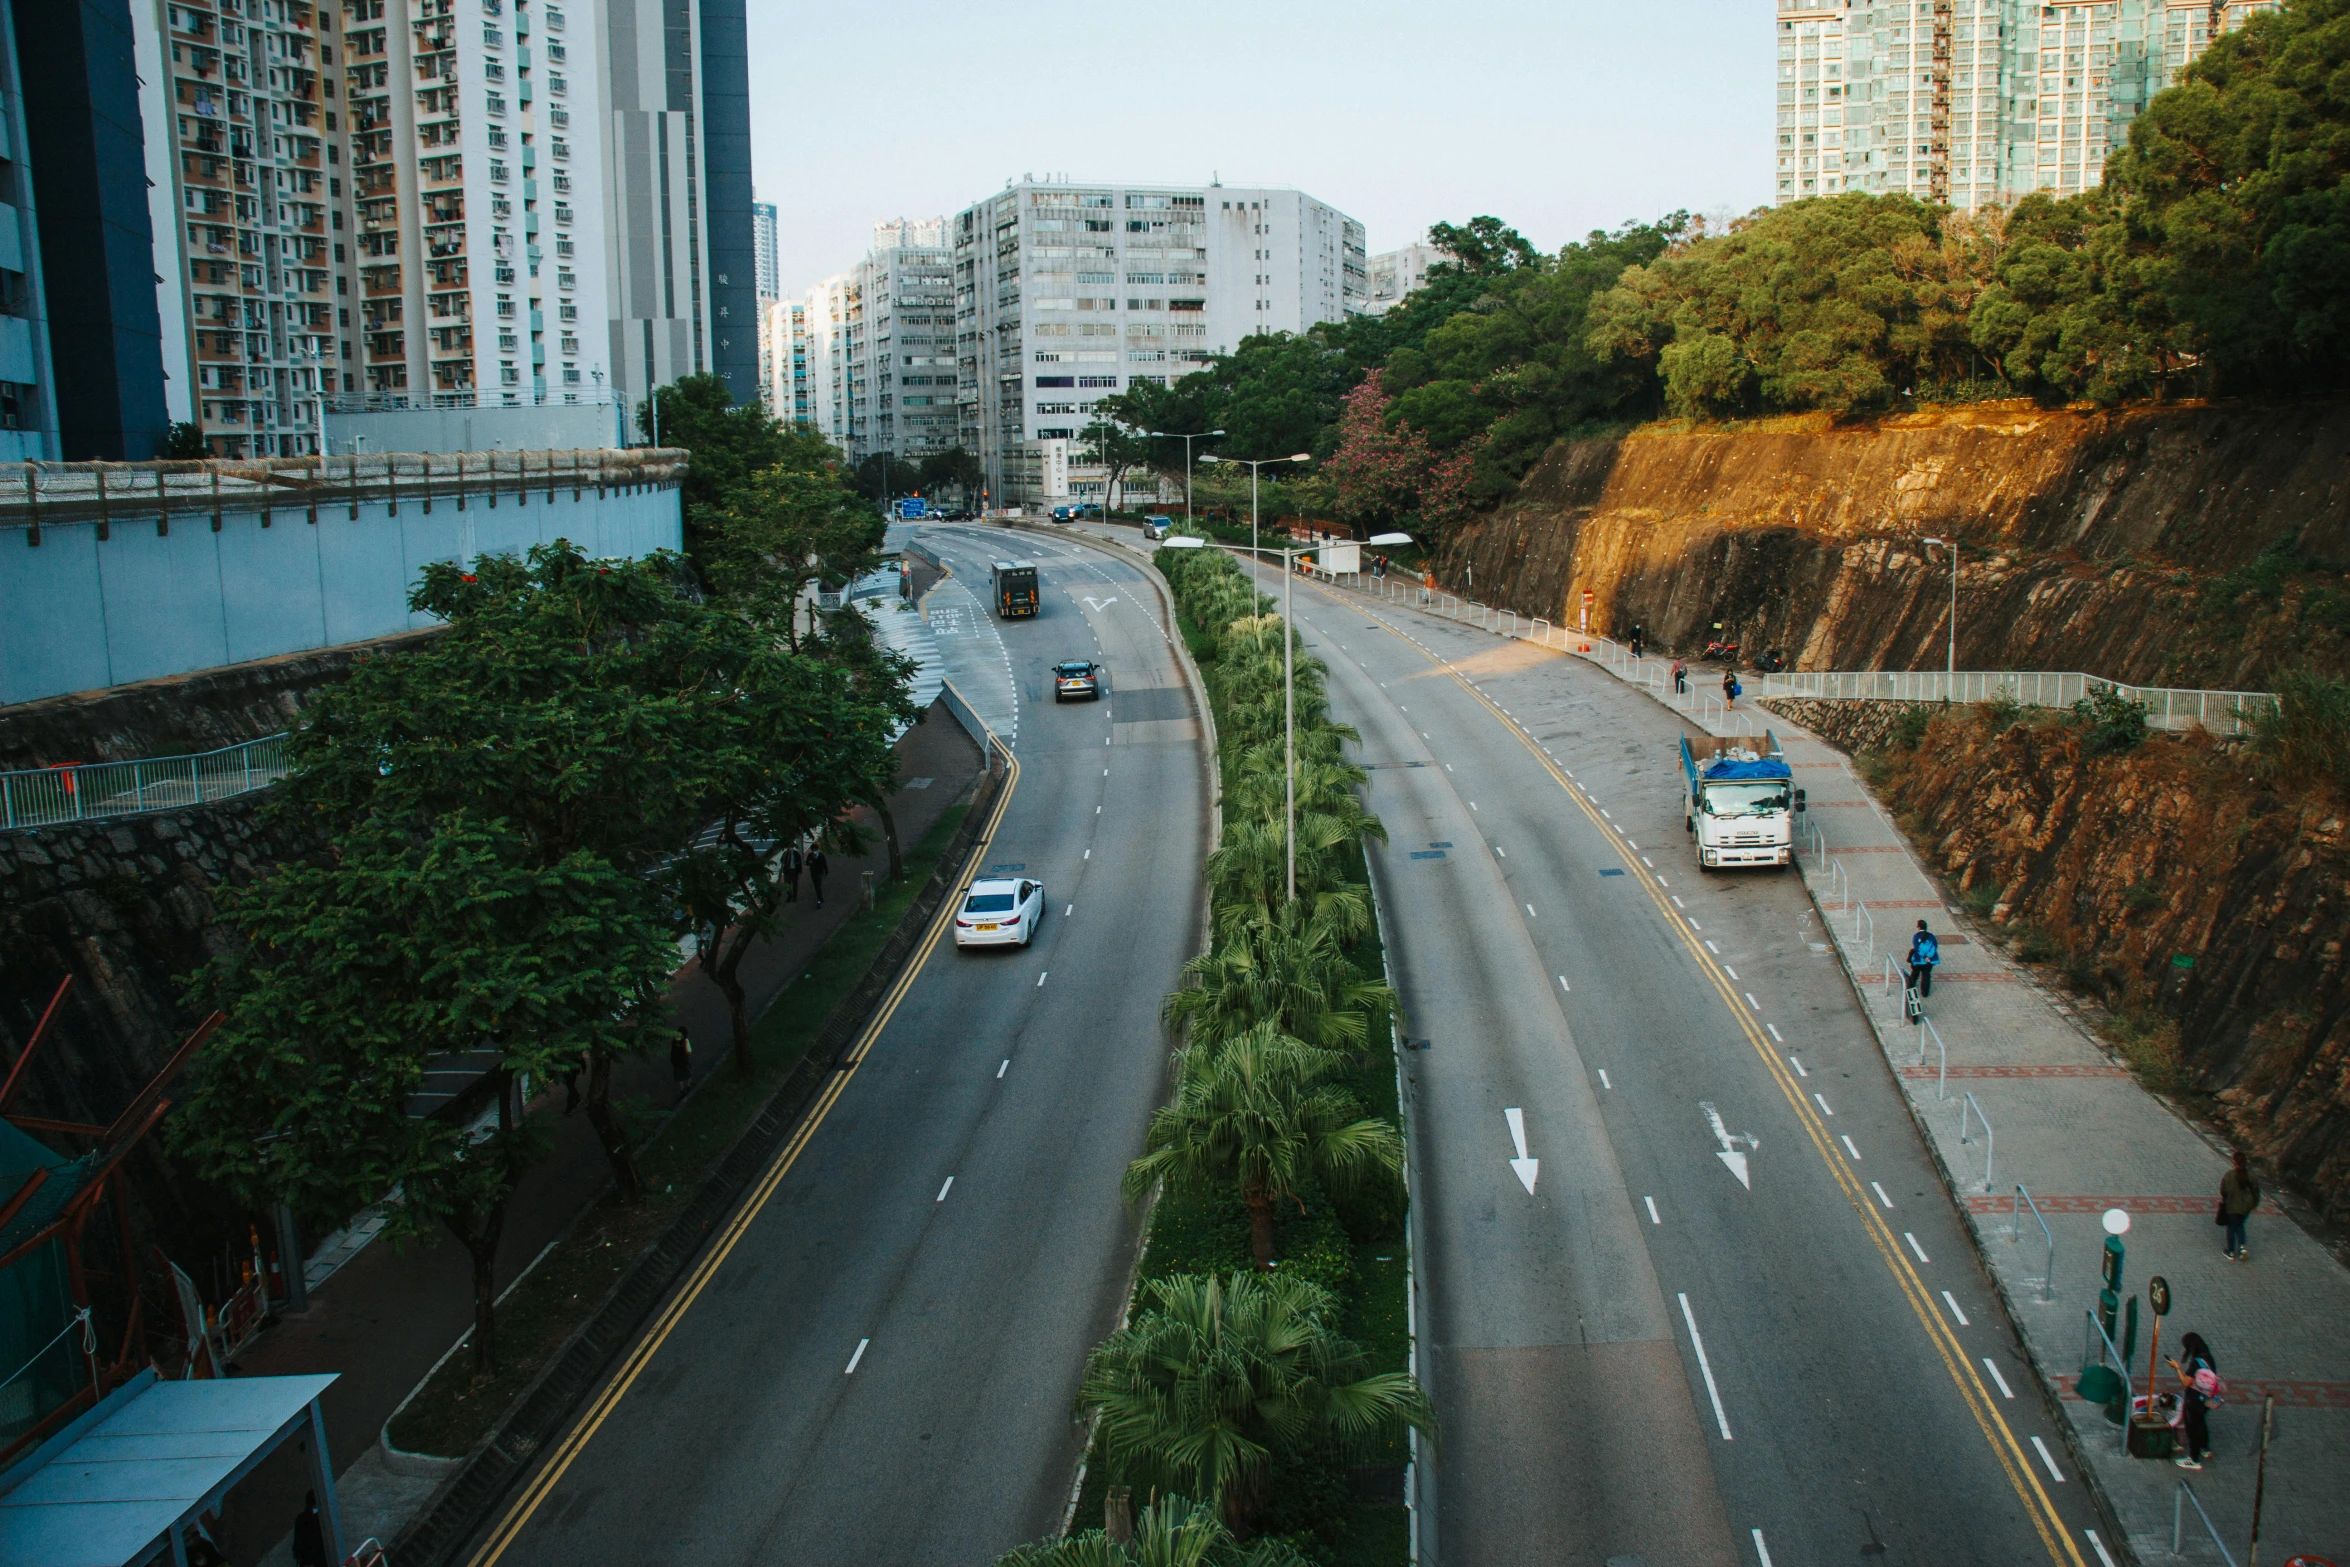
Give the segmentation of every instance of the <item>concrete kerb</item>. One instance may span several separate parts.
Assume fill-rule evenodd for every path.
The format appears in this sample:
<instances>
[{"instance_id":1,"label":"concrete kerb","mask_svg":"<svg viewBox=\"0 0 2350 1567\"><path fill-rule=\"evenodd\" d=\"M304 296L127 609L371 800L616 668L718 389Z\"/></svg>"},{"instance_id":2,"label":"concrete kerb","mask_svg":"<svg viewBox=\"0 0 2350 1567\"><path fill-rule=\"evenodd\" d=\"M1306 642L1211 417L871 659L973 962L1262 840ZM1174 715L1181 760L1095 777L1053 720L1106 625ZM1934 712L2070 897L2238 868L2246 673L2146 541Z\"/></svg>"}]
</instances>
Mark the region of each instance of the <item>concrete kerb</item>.
<instances>
[{"instance_id":1,"label":"concrete kerb","mask_svg":"<svg viewBox=\"0 0 2350 1567\"><path fill-rule=\"evenodd\" d=\"M836 1005L816 1039L682 1211L612 1287L492 1428L476 1442L418 1517L394 1540L391 1555L411 1567L446 1567L458 1560L541 1450L563 1434L582 1398L600 1383L754 1181L789 1139L907 960L944 898L966 879L973 861L986 848L980 832L1006 781L993 767L977 781L968 813L928 881L855 989Z\"/></svg>"},{"instance_id":2,"label":"concrete kerb","mask_svg":"<svg viewBox=\"0 0 2350 1567\"><path fill-rule=\"evenodd\" d=\"M1829 936L1829 945L1879 1046L1879 1056L1973 1244L1985 1274L1999 1299L2011 1337L2032 1370L2043 1404L2112 1539L2108 1543L2124 1562L2139 1562L2113 1500L2082 1447L2076 1427L2061 1406L2057 1374L2042 1361L2030 1338L2017 1325L2025 1319L2023 1303L2015 1299L1988 1249L1990 1239L1967 1199L1959 1173L1947 1162L1927 1118L1927 1111L1898 1070L1883 1025L1868 1001L1866 987L1811 878L1801 881ZM1676 717L1689 717L1646 686L1618 677L1621 684L1640 691ZM1782 717L1794 732L1816 739L1810 731ZM1923 878L1905 843L1899 852ZM1609 674L1615 672L1600 660L1586 660ZM1451 624L1462 624L1447 617L1434 616Z\"/></svg>"}]
</instances>

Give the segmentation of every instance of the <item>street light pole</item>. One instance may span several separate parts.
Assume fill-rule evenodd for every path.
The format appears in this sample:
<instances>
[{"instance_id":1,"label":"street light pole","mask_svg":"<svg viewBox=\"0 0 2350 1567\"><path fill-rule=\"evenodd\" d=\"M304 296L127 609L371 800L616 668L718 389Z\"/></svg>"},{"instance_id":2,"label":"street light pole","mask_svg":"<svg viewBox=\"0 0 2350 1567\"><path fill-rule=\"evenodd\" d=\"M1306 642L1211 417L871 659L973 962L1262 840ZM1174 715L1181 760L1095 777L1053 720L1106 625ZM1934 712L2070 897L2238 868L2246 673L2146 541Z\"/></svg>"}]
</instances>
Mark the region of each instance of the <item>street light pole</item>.
<instances>
[{"instance_id":1,"label":"street light pole","mask_svg":"<svg viewBox=\"0 0 2350 1567\"><path fill-rule=\"evenodd\" d=\"M1251 542L1252 586L1260 584L1259 565L1259 529L1258 474L1262 466L1283 462L1307 462L1312 460L1310 453L1300 453L1284 457L1269 459L1239 459L1207 454L1200 459L1203 463L1237 462L1246 464L1251 470Z\"/></svg>"},{"instance_id":2,"label":"street light pole","mask_svg":"<svg viewBox=\"0 0 2350 1567\"><path fill-rule=\"evenodd\" d=\"M1929 547L1940 546L1949 550L1951 568L1946 701L1955 700L1955 642L1959 563L1957 541L1929 537L1921 541Z\"/></svg>"},{"instance_id":3,"label":"street light pole","mask_svg":"<svg viewBox=\"0 0 2350 1567\"><path fill-rule=\"evenodd\" d=\"M1157 438L1178 438L1185 442L1185 519L1188 525L1193 521L1192 486L1192 453L1191 442L1196 439L1224 436L1225 431L1219 429L1206 432L1189 433L1152 431L1146 433Z\"/></svg>"}]
</instances>

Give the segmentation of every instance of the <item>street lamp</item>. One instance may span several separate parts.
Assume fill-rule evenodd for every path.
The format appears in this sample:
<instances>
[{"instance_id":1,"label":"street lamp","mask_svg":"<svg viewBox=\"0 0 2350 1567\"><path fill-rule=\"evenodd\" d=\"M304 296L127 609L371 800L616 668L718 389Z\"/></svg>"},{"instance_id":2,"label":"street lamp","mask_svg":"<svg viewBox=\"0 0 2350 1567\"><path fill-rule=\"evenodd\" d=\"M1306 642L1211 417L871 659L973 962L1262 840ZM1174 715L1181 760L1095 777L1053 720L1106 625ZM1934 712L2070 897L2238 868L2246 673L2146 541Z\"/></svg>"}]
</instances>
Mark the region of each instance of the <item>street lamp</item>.
<instances>
[{"instance_id":1,"label":"street lamp","mask_svg":"<svg viewBox=\"0 0 2350 1567\"><path fill-rule=\"evenodd\" d=\"M1302 453L1273 459L1240 459L1205 453L1199 460L1203 463L1243 463L1251 469L1252 547L1252 584L1258 580L1256 573L1258 549L1258 475L1262 466L1282 462L1307 462L1311 460L1311 453Z\"/></svg>"},{"instance_id":2,"label":"street lamp","mask_svg":"<svg viewBox=\"0 0 2350 1567\"><path fill-rule=\"evenodd\" d=\"M1929 537L1921 541L1930 550L1938 545L1950 551L1951 576L1948 643L1948 671L1945 698L1946 703L1955 699L1955 641L1959 561L1956 541Z\"/></svg>"},{"instance_id":3,"label":"street lamp","mask_svg":"<svg viewBox=\"0 0 2350 1567\"><path fill-rule=\"evenodd\" d=\"M1187 525L1193 521L1192 492L1192 465L1191 442L1196 439L1223 436L1227 432L1219 429L1206 432L1188 433L1151 431L1145 433L1156 438L1176 438L1184 441L1186 457L1185 480L1186 497L1185 508Z\"/></svg>"}]
</instances>

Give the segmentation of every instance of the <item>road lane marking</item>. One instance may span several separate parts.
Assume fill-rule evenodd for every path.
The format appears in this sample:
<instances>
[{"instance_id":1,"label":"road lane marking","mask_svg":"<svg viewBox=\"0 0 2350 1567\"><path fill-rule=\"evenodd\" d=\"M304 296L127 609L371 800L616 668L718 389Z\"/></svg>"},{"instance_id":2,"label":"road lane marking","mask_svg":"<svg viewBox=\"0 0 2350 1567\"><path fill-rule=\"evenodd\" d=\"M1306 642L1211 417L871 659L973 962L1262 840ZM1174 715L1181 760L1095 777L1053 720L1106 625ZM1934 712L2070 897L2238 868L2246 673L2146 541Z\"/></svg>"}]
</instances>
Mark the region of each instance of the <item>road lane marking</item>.
<instances>
[{"instance_id":1,"label":"road lane marking","mask_svg":"<svg viewBox=\"0 0 2350 1567\"><path fill-rule=\"evenodd\" d=\"M1073 914L1073 903L1065 907L1065 918Z\"/></svg>"},{"instance_id":2,"label":"road lane marking","mask_svg":"<svg viewBox=\"0 0 2350 1567\"><path fill-rule=\"evenodd\" d=\"M1571 992L1571 988L1563 975L1556 976L1563 990Z\"/></svg>"},{"instance_id":3,"label":"road lane marking","mask_svg":"<svg viewBox=\"0 0 2350 1567\"><path fill-rule=\"evenodd\" d=\"M1763 1531L1757 1527L1751 1533L1760 1567L1775 1567L1764 1539Z\"/></svg>"},{"instance_id":4,"label":"road lane marking","mask_svg":"<svg viewBox=\"0 0 2350 1567\"><path fill-rule=\"evenodd\" d=\"M1848 1134L1844 1134L1841 1139L1847 1151L1856 1163L1862 1160L1862 1156Z\"/></svg>"},{"instance_id":5,"label":"road lane marking","mask_svg":"<svg viewBox=\"0 0 2350 1567\"><path fill-rule=\"evenodd\" d=\"M565 1437L469 1560L469 1567L494 1567L641 1375L756 1220L852 1082L949 929L957 903L944 900L920 944L798 1128L711 1242L708 1250ZM1006 746L1006 778L964 865L965 880L984 863L1022 776L1018 755Z\"/></svg>"},{"instance_id":6,"label":"road lane marking","mask_svg":"<svg viewBox=\"0 0 2350 1567\"><path fill-rule=\"evenodd\" d=\"M1963 1310L1948 1289L1943 1289L1941 1293L1942 1298L1961 1326L1972 1326Z\"/></svg>"},{"instance_id":7,"label":"road lane marking","mask_svg":"<svg viewBox=\"0 0 2350 1567\"><path fill-rule=\"evenodd\" d=\"M1775 1041L1784 1044L1783 1038L1775 1026L1766 1023L1765 1027Z\"/></svg>"},{"instance_id":8,"label":"road lane marking","mask_svg":"<svg viewBox=\"0 0 2350 1567\"><path fill-rule=\"evenodd\" d=\"M1535 911L1534 906L1528 903L1525 907L1529 917L1535 917Z\"/></svg>"},{"instance_id":9,"label":"road lane marking","mask_svg":"<svg viewBox=\"0 0 2350 1567\"><path fill-rule=\"evenodd\" d=\"M1648 866L1654 870L1653 862L1644 855L1642 858L1643 864Z\"/></svg>"},{"instance_id":10,"label":"road lane marking","mask_svg":"<svg viewBox=\"0 0 2350 1567\"><path fill-rule=\"evenodd\" d=\"M1643 1198L1653 1225L1654 1224L1661 1225L1661 1220L1653 1196L1647 1196Z\"/></svg>"},{"instance_id":11,"label":"road lane marking","mask_svg":"<svg viewBox=\"0 0 2350 1567\"><path fill-rule=\"evenodd\" d=\"M1869 1184L1885 1209L1890 1210L1895 1206L1893 1201L1878 1182L1872 1180Z\"/></svg>"},{"instance_id":12,"label":"road lane marking","mask_svg":"<svg viewBox=\"0 0 2350 1567\"><path fill-rule=\"evenodd\" d=\"M1008 1071L1009 1059L1005 1058L1000 1064L998 1073L996 1075L997 1079L1001 1080Z\"/></svg>"},{"instance_id":13,"label":"road lane marking","mask_svg":"<svg viewBox=\"0 0 2350 1567\"><path fill-rule=\"evenodd\" d=\"M1733 1440L1732 1435L1715 1379L1710 1367L1686 1292L1677 1295L1689 1332L1694 1352L1715 1413L1722 1438L1726 1441Z\"/></svg>"},{"instance_id":14,"label":"road lane marking","mask_svg":"<svg viewBox=\"0 0 2350 1567\"><path fill-rule=\"evenodd\" d=\"M2031 1442L2054 1481L2058 1483L2065 1483L2065 1477L2042 1438L2037 1435L2033 1435Z\"/></svg>"},{"instance_id":15,"label":"road lane marking","mask_svg":"<svg viewBox=\"0 0 2350 1567\"><path fill-rule=\"evenodd\" d=\"M1083 857L1084 859L1089 860L1091 851L1088 847L1084 852ZM1097 806L1097 815L1100 809Z\"/></svg>"},{"instance_id":16,"label":"road lane marking","mask_svg":"<svg viewBox=\"0 0 2350 1567\"><path fill-rule=\"evenodd\" d=\"M1989 1387L1939 1309L1882 1215L1868 1204L1858 1177L1832 1152L1834 1145L1819 1117L1805 1101L1795 1079L1780 1066L1755 1022L1738 1008L1735 995L1692 940L1686 945L1769 1067L1819 1156L1863 1222L1863 1227L1929 1341L2010 1486L2021 1501L2051 1560L2063 1567L2087 1567L2087 1561L2034 1468L2020 1438L2001 1413ZM1587 794L1579 794L1570 772L1541 756L1538 747L1520 737L1528 752L1579 805L1596 806ZM1635 871L1655 896L1683 909L1682 921L1691 931L1703 928L1687 915L1679 897L1666 891L1666 877ZM1436 664L1444 664L1399 626L1385 627L1416 646ZM1852 1161L1861 1154L1848 1135L1841 1140Z\"/></svg>"},{"instance_id":17,"label":"road lane marking","mask_svg":"<svg viewBox=\"0 0 2350 1567\"><path fill-rule=\"evenodd\" d=\"M1983 1361L1984 1366L1998 1386L2004 1398L2012 1400L2015 1395L1994 1362L1987 1357Z\"/></svg>"},{"instance_id":18,"label":"road lane marking","mask_svg":"<svg viewBox=\"0 0 2350 1567\"><path fill-rule=\"evenodd\" d=\"M1605 1069L1600 1069L1598 1074L1602 1083L1603 1087L1612 1091L1612 1084L1609 1080L1608 1074Z\"/></svg>"},{"instance_id":19,"label":"road lane marking","mask_svg":"<svg viewBox=\"0 0 2350 1567\"><path fill-rule=\"evenodd\" d=\"M950 1174L942 1185L934 1202L943 1202L954 1183L955 1177Z\"/></svg>"},{"instance_id":20,"label":"road lane marking","mask_svg":"<svg viewBox=\"0 0 2350 1567\"><path fill-rule=\"evenodd\" d=\"M1472 800L1468 802L1472 811L1478 811L1478 807L1475 801Z\"/></svg>"},{"instance_id":21,"label":"road lane marking","mask_svg":"<svg viewBox=\"0 0 2350 1567\"><path fill-rule=\"evenodd\" d=\"M853 1374L870 1344L870 1337L861 1339L845 1370L844 1375Z\"/></svg>"},{"instance_id":22,"label":"road lane marking","mask_svg":"<svg viewBox=\"0 0 2350 1567\"><path fill-rule=\"evenodd\" d=\"M2085 1534L2096 1553L2103 1567L2116 1567L2116 1563L2094 1529L2087 1529Z\"/></svg>"},{"instance_id":23,"label":"road lane marking","mask_svg":"<svg viewBox=\"0 0 2350 1567\"><path fill-rule=\"evenodd\" d=\"M1787 1058L1799 1077L1808 1078L1808 1072L1801 1063L1798 1057L1790 1053Z\"/></svg>"},{"instance_id":24,"label":"road lane marking","mask_svg":"<svg viewBox=\"0 0 2350 1567\"><path fill-rule=\"evenodd\" d=\"M1717 954L1719 949L1711 939L1705 939L1704 944L1708 950Z\"/></svg>"},{"instance_id":25,"label":"road lane marking","mask_svg":"<svg viewBox=\"0 0 2350 1567\"><path fill-rule=\"evenodd\" d=\"M1671 900L1677 908L1685 908L1685 906L1677 895L1672 895Z\"/></svg>"},{"instance_id":26,"label":"road lane marking","mask_svg":"<svg viewBox=\"0 0 2350 1567\"><path fill-rule=\"evenodd\" d=\"M1044 971L1039 974L1037 983L1037 987L1042 988L1050 971Z\"/></svg>"},{"instance_id":27,"label":"road lane marking","mask_svg":"<svg viewBox=\"0 0 2350 1567\"><path fill-rule=\"evenodd\" d=\"M1632 840L1625 834L1627 844L1634 850L1638 851L1640 847L1635 840Z\"/></svg>"},{"instance_id":28,"label":"road lane marking","mask_svg":"<svg viewBox=\"0 0 2350 1567\"><path fill-rule=\"evenodd\" d=\"M1760 1011L1759 1002L1751 992L1742 992L1750 1008L1758 1012Z\"/></svg>"},{"instance_id":29,"label":"road lane marking","mask_svg":"<svg viewBox=\"0 0 2350 1567\"><path fill-rule=\"evenodd\" d=\"M1495 849L1497 856L1506 858L1506 850L1497 845Z\"/></svg>"},{"instance_id":30,"label":"road lane marking","mask_svg":"<svg viewBox=\"0 0 2350 1567\"><path fill-rule=\"evenodd\" d=\"M1511 1161L1511 1168L1530 1197L1534 1192L1538 1175L1539 1161L1529 1157L1522 1108L1505 1108L1505 1114L1516 1156Z\"/></svg>"},{"instance_id":31,"label":"road lane marking","mask_svg":"<svg viewBox=\"0 0 2350 1567\"><path fill-rule=\"evenodd\" d=\"M1903 1238L1917 1258L1920 1263L1929 1263L1930 1259L1912 1232L1903 1232Z\"/></svg>"},{"instance_id":32,"label":"road lane marking","mask_svg":"<svg viewBox=\"0 0 2350 1567\"><path fill-rule=\"evenodd\" d=\"M1812 1096L1818 1103L1824 1114L1832 1117L1834 1112L1822 1095L1815 1090Z\"/></svg>"},{"instance_id":33,"label":"road lane marking","mask_svg":"<svg viewBox=\"0 0 2350 1567\"><path fill-rule=\"evenodd\" d=\"M1734 968L1725 963L1723 963L1723 972L1732 980L1736 981L1740 978Z\"/></svg>"}]
</instances>

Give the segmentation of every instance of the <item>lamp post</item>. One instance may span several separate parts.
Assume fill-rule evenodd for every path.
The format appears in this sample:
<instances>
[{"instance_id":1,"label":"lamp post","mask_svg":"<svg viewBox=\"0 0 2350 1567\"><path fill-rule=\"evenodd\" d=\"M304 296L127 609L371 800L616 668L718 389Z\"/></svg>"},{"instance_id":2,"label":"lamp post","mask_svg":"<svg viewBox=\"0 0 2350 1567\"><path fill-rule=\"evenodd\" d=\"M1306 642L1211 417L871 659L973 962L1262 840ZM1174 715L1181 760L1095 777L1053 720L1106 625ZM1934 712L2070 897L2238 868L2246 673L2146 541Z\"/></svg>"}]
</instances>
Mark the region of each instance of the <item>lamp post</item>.
<instances>
[{"instance_id":1,"label":"lamp post","mask_svg":"<svg viewBox=\"0 0 2350 1567\"><path fill-rule=\"evenodd\" d=\"M1251 469L1252 547L1252 584L1259 580L1256 571L1259 550L1258 475L1262 466L1283 462L1306 462L1311 460L1311 453L1302 453L1273 459L1240 459L1205 453L1199 460L1203 463L1243 463Z\"/></svg>"},{"instance_id":2,"label":"lamp post","mask_svg":"<svg viewBox=\"0 0 2350 1567\"><path fill-rule=\"evenodd\" d=\"M1945 702L1955 700L1955 642L1959 561L1956 539L1947 541L1929 536L1921 541L1930 550L1938 545L1949 550L1951 567L1947 678Z\"/></svg>"},{"instance_id":3,"label":"lamp post","mask_svg":"<svg viewBox=\"0 0 2350 1567\"><path fill-rule=\"evenodd\" d=\"M1224 435L1226 431L1219 429L1206 432L1188 433L1151 431L1146 433L1155 438L1178 438L1185 442L1185 518L1187 525L1193 521L1192 488L1192 453L1191 442L1196 439L1216 437Z\"/></svg>"}]
</instances>

